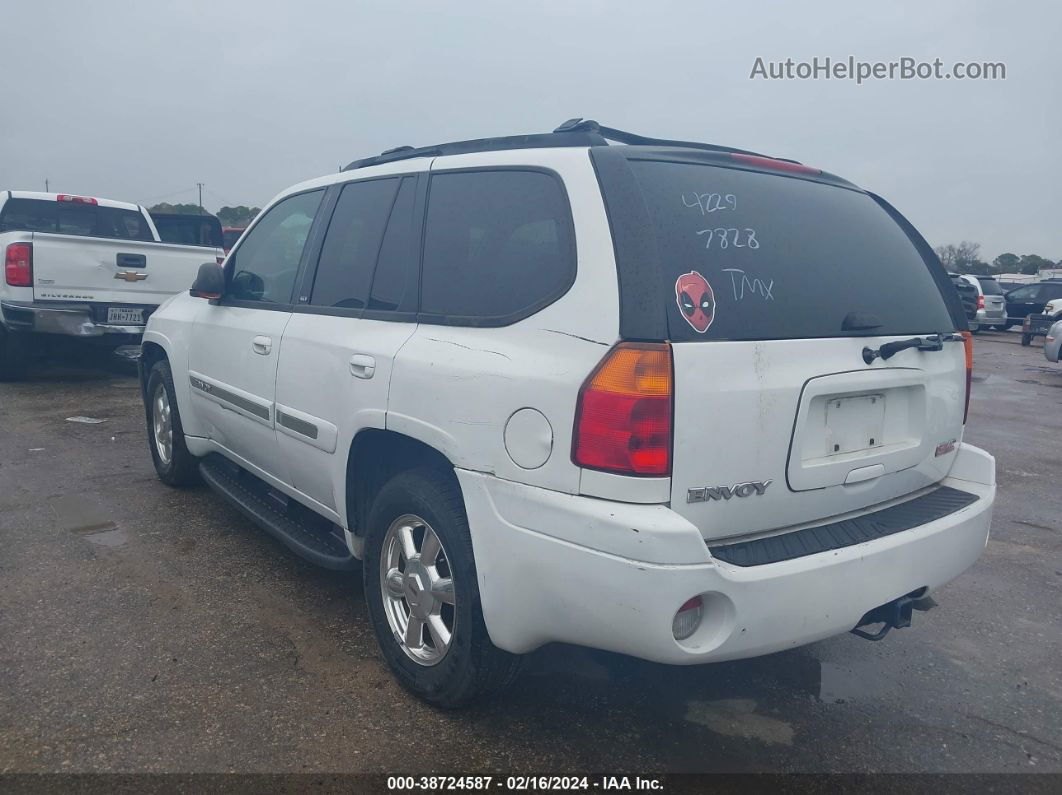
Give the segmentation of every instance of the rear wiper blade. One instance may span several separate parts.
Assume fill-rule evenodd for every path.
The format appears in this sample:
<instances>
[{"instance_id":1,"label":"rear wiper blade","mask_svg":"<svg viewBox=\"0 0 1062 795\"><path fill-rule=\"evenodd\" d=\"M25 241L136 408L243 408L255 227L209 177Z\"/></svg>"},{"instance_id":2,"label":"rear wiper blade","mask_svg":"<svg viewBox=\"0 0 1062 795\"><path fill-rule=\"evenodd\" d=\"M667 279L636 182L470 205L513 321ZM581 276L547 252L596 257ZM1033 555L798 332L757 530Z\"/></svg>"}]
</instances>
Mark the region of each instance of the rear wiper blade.
<instances>
[{"instance_id":1,"label":"rear wiper blade","mask_svg":"<svg viewBox=\"0 0 1062 795\"><path fill-rule=\"evenodd\" d=\"M863 359L866 364L870 364L877 359L887 360L900 351L915 348L921 351L934 352L942 350L944 341L961 341L963 336L956 334L936 334L896 341L883 344L879 349L875 350L864 346L862 353Z\"/></svg>"}]
</instances>

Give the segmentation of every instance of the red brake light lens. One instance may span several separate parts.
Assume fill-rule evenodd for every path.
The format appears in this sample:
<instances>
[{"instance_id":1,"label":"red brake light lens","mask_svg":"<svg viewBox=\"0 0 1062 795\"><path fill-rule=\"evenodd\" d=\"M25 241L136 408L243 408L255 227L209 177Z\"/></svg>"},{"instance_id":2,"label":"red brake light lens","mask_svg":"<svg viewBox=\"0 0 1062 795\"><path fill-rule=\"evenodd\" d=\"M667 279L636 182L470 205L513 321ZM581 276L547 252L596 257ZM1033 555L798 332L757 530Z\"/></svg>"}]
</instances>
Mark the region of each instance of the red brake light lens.
<instances>
[{"instance_id":1,"label":"red brake light lens","mask_svg":"<svg viewBox=\"0 0 1062 795\"><path fill-rule=\"evenodd\" d=\"M33 283L32 264L32 243L14 243L7 246L5 254L5 278L8 285L24 287L32 287Z\"/></svg>"},{"instance_id":2,"label":"red brake light lens","mask_svg":"<svg viewBox=\"0 0 1062 795\"><path fill-rule=\"evenodd\" d=\"M737 162L762 168L795 173L820 174L820 169L793 162L763 156L733 153L729 156Z\"/></svg>"},{"instance_id":3,"label":"red brake light lens","mask_svg":"<svg viewBox=\"0 0 1062 795\"><path fill-rule=\"evenodd\" d=\"M977 309L985 309L985 299L983 295L979 295L977 299Z\"/></svg>"},{"instance_id":4,"label":"red brake light lens","mask_svg":"<svg viewBox=\"0 0 1062 795\"><path fill-rule=\"evenodd\" d=\"M64 194L58 194L56 200L60 202L69 202L82 204L97 205L98 203L97 199L92 197L88 197Z\"/></svg>"},{"instance_id":5,"label":"red brake light lens","mask_svg":"<svg viewBox=\"0 0 1062 795\"><path fill-rule=\"evenodd\" d=\"M968 414L972 383L973 355L973 338L970 331L962 332L965 352L966 376L966 388L963 425L965 425L967 420Z\"/></svg>"},{"instance_id":6,"label":"red brake light lens","mask_svg":"<svg viewBox=\"0 0 1062 795\"><path fill-rule=\"evenodd\" d=\"M611 350L583 384L577 404L572 459L576 465L625 475L648 476L667 476L671 469L672 425L672 364L670 347L666 344L621 343Z\"/></svg>"}]
</instances>

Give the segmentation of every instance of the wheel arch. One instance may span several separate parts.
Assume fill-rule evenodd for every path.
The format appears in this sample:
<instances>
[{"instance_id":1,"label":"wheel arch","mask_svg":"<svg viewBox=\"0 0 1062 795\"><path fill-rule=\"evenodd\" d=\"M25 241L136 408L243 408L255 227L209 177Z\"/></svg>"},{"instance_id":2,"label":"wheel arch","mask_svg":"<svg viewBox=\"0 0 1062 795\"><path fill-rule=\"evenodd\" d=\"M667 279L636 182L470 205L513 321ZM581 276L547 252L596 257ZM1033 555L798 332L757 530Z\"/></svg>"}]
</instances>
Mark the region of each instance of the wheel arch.
<instances>
[{"instance_id":1,"label":"wheel arch","mask_svg":"<svg viewBox=\"0 0 1062 795\"><path fill-rule=\"evenodd\" d=\"M352 440L347 458L345 503L347 524L352 534L360 538L364 537L366 519L373 495L392 477L399 472L426 467L437 471L442 477L453 478L454 483L458 483L451 460L436 448L420 440L392 430L367 428L358 432Z\"/></svg>"}]
</instances>

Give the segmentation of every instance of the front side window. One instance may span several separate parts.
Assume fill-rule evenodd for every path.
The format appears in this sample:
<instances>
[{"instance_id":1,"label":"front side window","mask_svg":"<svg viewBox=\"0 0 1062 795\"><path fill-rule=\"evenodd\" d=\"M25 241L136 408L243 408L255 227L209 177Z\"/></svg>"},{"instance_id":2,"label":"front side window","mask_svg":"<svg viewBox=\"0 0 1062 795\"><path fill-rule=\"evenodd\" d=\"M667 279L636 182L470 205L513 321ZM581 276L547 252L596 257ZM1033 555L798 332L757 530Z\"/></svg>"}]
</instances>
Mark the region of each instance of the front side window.
<instances>
[{"instance_id":1,"label":"front side window","mask_svg":"<svg viewBox=\"0 0 1062 795\"><path fill-rule=\"evenodd\" d=\"M421 311L426 314L501 321L538 310L565 293L575 277L575 247L569 203L559 179L544 172L513 170L436 173L430 180L423 259Z\"/></svg>"},{"instance_id":2,"label":"front side window","mask_svg":"<svg viewBox=\"0 0 1062 795\"><path fill-rule=\"evenodd\" d=\"M1036 300L1037 295L1039 288L1030 286L1016 289L1007 294L1007 299L1012 302L1027 302Z\"/></svg>"},{"instance_id":3,"label":"front side window","mask_svg":"<svg viewBox=\"0 0 1062 795\"><path fill-rule=\"evenodd\" d=\"M289 305L303 251L317 210L323 195L322 189L288 197L272 207L248 233L229 260L228 266L230 275L227 298Z\"/></svg>"}]
</instances>

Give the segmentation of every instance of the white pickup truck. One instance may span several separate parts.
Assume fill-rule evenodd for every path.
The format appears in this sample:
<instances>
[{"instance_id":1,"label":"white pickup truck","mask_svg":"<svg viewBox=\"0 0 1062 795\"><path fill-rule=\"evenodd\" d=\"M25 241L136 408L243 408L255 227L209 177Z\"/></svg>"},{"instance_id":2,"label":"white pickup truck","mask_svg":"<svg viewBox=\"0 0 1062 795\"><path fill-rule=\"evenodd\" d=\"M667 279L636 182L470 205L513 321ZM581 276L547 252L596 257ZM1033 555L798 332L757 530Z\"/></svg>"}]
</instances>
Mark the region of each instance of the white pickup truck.
<instances>
[{"instance_id":1,"label":"white pickup truck","mask_svg":"<svg viewBox=\"0 0 1062 795\"><path fill-rule=\"evenodd\" d=\"M4 253L5 273L0 285L0 381L21 377L37 335L58 335L102 339L114 345L138 343L148 317L166 298L190 286L200 265L213 255L221 263L222 249L206 250L202 247L163 243L147 211L139 205L85 196L4 190L0 195L0 250Z\"/></svg>"}]
</instances>

